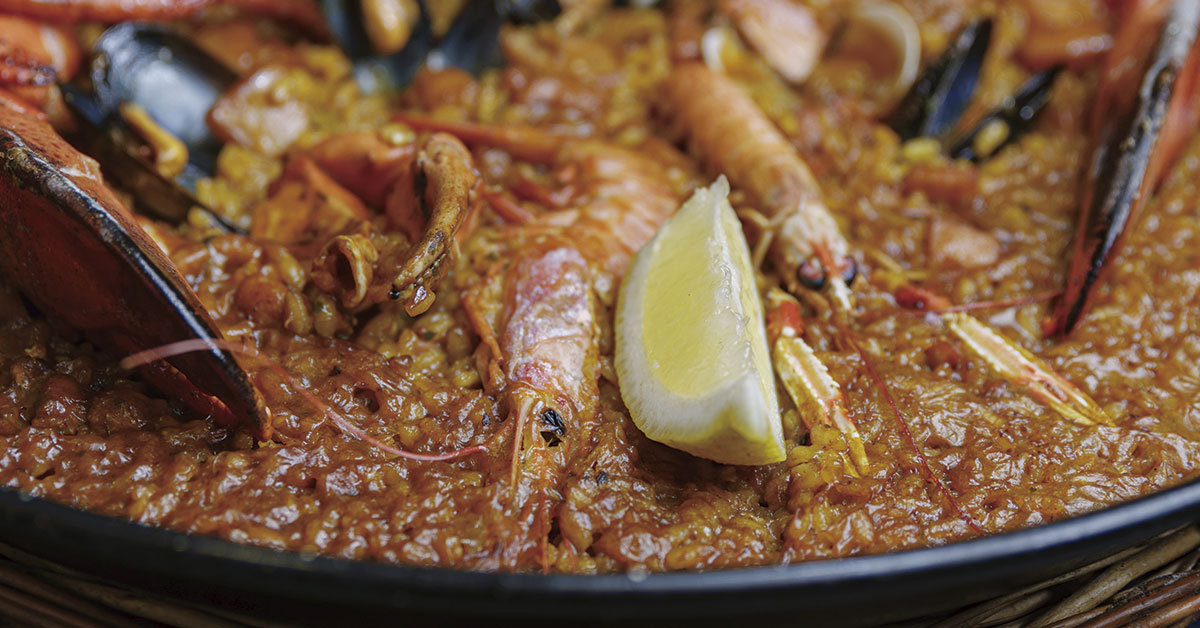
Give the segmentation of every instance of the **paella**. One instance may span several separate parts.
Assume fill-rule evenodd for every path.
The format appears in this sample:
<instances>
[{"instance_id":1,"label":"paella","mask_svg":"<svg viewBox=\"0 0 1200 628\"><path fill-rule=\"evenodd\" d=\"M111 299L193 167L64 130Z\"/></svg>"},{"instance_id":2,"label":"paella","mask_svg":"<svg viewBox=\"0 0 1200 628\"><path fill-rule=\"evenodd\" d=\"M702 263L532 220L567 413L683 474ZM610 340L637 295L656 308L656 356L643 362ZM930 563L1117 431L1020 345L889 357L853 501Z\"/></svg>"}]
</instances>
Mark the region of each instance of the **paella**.
<instances>
[{"instance_id":1,"label":"paella","mask_svg":"<svg viewBox=\"0 0 1200 628\"><path fill-rule=\"evenodd\" d=\"M0 486L133 522L264 547L352 559L475 570L596 573L753 567L939 545L1061 520L1173 486L1200 473L1200 245L1200 145L1197 141L1198 1L680 0L665 2L166 1L148 3L0 0L0 267Z\"/></svg>"}]
</instances>

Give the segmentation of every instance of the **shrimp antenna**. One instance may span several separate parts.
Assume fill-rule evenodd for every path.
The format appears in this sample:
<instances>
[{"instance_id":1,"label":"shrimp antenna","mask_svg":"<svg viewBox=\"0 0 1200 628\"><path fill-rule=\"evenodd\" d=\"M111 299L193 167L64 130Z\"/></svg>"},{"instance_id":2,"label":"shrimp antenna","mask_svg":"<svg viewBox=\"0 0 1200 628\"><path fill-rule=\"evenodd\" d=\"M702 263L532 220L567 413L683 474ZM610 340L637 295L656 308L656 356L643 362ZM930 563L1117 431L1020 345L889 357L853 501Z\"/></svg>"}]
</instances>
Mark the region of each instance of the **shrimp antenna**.
<instances>
[{"instance_id":1,"label":"shrimp antenna","mask_svg":"<svg viewBox=\"0 0 1200 628\"><path fill-rule=\"evenodd\" d=\"M981 536L987 534L970 514L965 511L945 484L933 471L929 462L910 430L906 419L894 399L887 384L875 367L869 355L856 340L850 329L841 322L834 320L843 335L862 360L869 375L874 381L894 417L897 421L905 438L911 447L924 475L935 484L939 491L957 514L974 531Z\"/></svg>"},{"instance_id":2,"label":"shrimp antenna","mask_svg":"<svg viewBox=\"0 0 1200 628\"><path fill-rule=\"evenodd\" d=\"M297 378L277 363L251 348L223 340L201 339L196 338L172 343L137 352L122 359L119 364L124 369L130 370L163 359L188 353L221 349L237 354L263 359L269 368L281 376L297 394L318 409L342 431L351 435L386 453L406 459L429 462L454 460L470 455L488 451L484 445L477 445L439 454L424 454L402 450L382 442L355 425L306 388Z\"/></svg>"}]
</instances>

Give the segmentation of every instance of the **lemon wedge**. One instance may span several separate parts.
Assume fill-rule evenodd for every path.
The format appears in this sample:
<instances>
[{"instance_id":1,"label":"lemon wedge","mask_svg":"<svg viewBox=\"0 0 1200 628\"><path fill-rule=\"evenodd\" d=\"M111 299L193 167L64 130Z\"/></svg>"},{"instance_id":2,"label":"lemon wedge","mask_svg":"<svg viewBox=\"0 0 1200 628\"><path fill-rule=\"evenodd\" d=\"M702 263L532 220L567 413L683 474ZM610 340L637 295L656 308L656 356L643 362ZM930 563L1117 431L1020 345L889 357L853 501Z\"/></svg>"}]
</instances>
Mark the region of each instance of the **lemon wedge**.
<instances>
[{"instance_id":1,"label":"lemon wedge","mask_svg":"<svg viewBox=\"0 0 1200 628\"><path fill-rule=\"evenodd\" d=\"M647 437L675 448L722 463L754 465L783 461L785 454L780 415L774 388L765 330L749 252L740 225L728 201L729 186L723 176L706 189L699 189L635 257L622 283L617 303L615 364L621 393L634 421Z\"/></svg>"}]
</instances>

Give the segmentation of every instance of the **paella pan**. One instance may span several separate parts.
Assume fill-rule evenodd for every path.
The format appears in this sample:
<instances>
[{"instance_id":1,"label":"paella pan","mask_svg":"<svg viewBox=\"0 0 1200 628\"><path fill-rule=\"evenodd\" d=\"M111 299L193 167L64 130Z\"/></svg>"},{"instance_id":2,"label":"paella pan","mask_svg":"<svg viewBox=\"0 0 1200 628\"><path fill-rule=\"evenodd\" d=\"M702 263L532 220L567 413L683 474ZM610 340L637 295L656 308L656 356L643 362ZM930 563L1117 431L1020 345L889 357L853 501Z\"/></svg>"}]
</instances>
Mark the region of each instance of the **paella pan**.
<instances>
[{"instance_id":1,"label":"paella pan","mask_svg":"<svg viewBox=\"0 0 1200 628\"><path fill-rule=\"evenodd\" d=\"M311 556L555 579L547 574L625 574L767 568L941 546L969 548L951 566L1020 538L1064 547L1063 566L1084 557L1071 533L1109 550L1138 534L1086 522L1150 521L1143 538L1183 520L1191 485L1087 517L1077 517L1188 482L1200 466L1195 288L1197 2L702 1L615 7L605 2L167 2L143 4L0 2L3 267L0 483L69 520L42 499L145 526Z\"/></svg>"}]
</instances>

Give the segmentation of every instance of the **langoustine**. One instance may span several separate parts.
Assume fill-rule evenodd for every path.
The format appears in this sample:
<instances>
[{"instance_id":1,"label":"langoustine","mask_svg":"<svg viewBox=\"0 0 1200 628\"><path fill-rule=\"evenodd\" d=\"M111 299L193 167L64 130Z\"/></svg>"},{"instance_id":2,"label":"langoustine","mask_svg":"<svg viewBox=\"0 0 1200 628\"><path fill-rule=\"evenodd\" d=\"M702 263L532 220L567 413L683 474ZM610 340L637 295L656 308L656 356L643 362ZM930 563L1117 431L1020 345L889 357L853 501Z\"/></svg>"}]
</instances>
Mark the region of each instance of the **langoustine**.
<instances>
[{"instance_id":1,"label":"langoustine","mask_svg":"<svg viewBox=\"0 0 1200 628\"><path fill-rule=\"evenodd\" d=\"M734 80L697 63L685 63L667 80L667 99L694 151L714 170L728 174L735 185L745 190L766 216L775 267L792 293L822 287L818 282L794 280L805 277L803 258L812 259L825 268L855 268L849 257L849 247L821 199L819 185L793 146ZM1027 351L965 314L949 313L943 319L947 329L1005 378L1060 413L1064 418L1085 425L1111 425L1111 421L1091 399ZM848 453L841 455L848 472L866 474L870 471L860 434L847 416L839 387L801 337L802 324L788 324L773 335L775 369L810 427L816 422L837 427L848 444ZM928 476L971 529L983 532L970 514L965 511L925 461L909 431L907 420L893 402L883 379L877 376L868 354L856 339L848 318L854 315L848 288L834 284L835 324L846 345L854 349L877 383ZM789 311L786 299L775 306L775 314ZM929 311L944 310L948 303Z\"/></svg>"},{"instance_id":2,"label":"langoustine","mask_svg":"<svg viewBox=\"0 0 1200 628\"><path fill-rule=\"evenodd\" d=\"M561 139L530 129L509 127L502 129L404 114L398 119L417 128L452 133L468 143L499 148L518 158L557 167L569 181L573 192L562 207L505 230L513 236L512 260L492 267L485 282L471 289L464 299L483 341L485 379L515 417L510 487L521 495L521 519L531 521L528 540L506 542L506 559L514 564L523 548L537 538L544 568L548 566L545 534L555 501L562 501L563 473L600 422L598 390L602 292L610 297L631 258L677 208L680 200L660 163L603 140ZM581 552L591 540L568 537L573 549Z\"/></svg>"},{"instance_id":3,"label":"langoustine","mask_svg":"<svg viewBox=\"0 0 1200 628\"><path fill-rule=\"evenodd\" d=\"M778 223L774 230L778 235L773 243L771 252L780 273L791 286L819 289L828 285L835 300L845 309L851 308L848 284L856 275L856 264L849 254L849 246L825 203L815 178L792 146L733 81L697 63L687 63L675 69L666 84L668 99L697 152L705 156L712 169L727 174L734 183L752 195L768 218ZM828 262L819 258L822 248L828 253Z\"/></svg>"}]
</instances>

